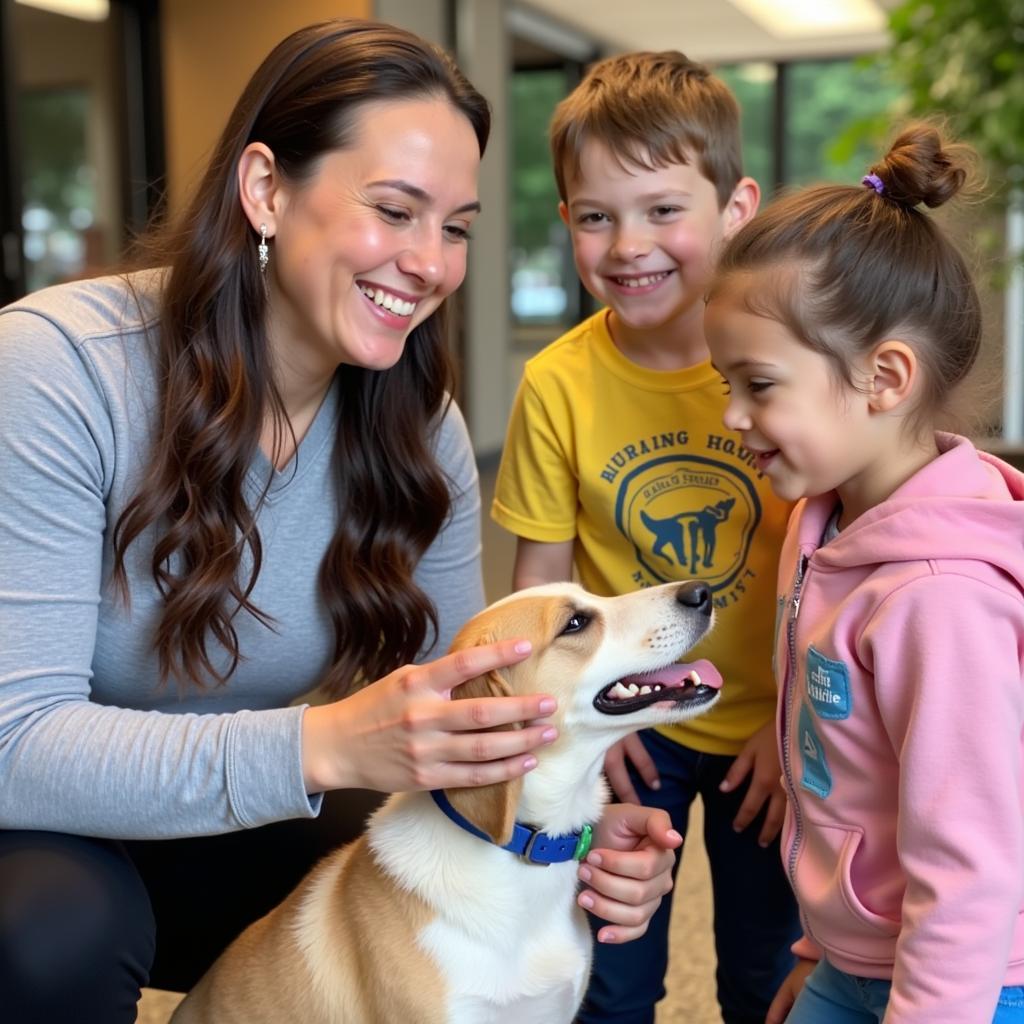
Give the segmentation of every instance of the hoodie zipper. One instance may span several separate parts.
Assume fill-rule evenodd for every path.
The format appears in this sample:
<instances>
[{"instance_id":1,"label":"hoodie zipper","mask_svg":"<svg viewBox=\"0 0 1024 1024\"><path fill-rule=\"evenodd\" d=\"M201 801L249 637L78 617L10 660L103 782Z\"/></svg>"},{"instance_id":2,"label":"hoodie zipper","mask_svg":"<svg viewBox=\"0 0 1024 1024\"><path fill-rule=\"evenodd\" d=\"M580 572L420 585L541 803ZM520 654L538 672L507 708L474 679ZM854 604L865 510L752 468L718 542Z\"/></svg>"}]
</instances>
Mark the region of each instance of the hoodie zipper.
<instances>
[{"instance_id":1,"label":"hoodie zipper","mask_svg":"<svg viewBox=\"0 0 1024 1024\"><path fill-rule=\"evenodd\" d=\"M794 688L793 681L796 652L795 632L801 597L801 593L809 560L808 556L800 554L792 591L790 616L787 625L788 664L784 681L784 712L781 741L786 788L794 814L794 835L787 858L787 871L791 885L795 888L795 867L803 830L802 818L793 779L791 750L789 740L791 726Z\"/></svg>"}]
</instances>

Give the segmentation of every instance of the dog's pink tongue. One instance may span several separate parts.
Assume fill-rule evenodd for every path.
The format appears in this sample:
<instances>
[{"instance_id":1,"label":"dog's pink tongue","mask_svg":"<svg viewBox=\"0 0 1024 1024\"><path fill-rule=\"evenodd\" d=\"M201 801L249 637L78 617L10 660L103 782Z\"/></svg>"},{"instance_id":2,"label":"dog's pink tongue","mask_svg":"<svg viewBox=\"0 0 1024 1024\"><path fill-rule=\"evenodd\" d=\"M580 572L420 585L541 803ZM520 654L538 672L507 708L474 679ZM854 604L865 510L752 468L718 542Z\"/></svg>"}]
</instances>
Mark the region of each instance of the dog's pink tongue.
<instances>
[{"instance_id":1,"label":"dog's pink tongue","mask_svg":"<svg viewBox=\"0 0 1024 1024\"><path fill-rule=\"evenodd\" d=\"M702 659L692 663L678 663L653 672L633 674L622 679L623 684L651 685L656 683L671 687L681 687L685 685L688 674L692 671L696 671L700 679L700 683L719 690L723 684L722 676L710 661Z\"/></svg>"}]
</instances>

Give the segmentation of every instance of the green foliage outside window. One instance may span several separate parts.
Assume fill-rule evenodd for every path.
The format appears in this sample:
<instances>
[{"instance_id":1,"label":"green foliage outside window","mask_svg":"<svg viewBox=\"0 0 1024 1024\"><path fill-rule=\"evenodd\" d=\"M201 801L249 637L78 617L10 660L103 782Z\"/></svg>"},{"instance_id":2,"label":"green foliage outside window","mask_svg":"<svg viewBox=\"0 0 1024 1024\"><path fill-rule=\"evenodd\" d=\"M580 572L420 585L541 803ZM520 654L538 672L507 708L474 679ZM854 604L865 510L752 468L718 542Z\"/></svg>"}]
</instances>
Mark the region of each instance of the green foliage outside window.
<instances>
[{"instance_id":1,"label":"green foliage outside window","mask_svg":"<svg viewBox=\"0 0 1024 1024\"><path fill-rule=\"evenodd\" d=\"M773 141L774 127L774 94L776 78L775 64L766 63L745 63L716 67L714 71L734 93L741 109L741 120L744 174L754 177L766 195L771 192L774 182Z\"/></svg>"},{"instance_id":2,"label":"green foliage outside window","mask_svg":"<svg viewBox=\"0 0 1024 1024\"><path fill-rule=\"evenodd\" d=\"M519 321L559 323L571 314L568 295L572 275L568 254L569 242L568 233L558 214L559 197L552 168L548 139L548 126L555 107L567 92L566 73L561 69L547 70L518 70L511 77L511 88L512 233L513 241L511 293L513 318Z\"/></svg>"},{"instance_id":3,"label":"green foliage outside window","mask_svg":"<svg viewBox=\"0 0 1024 1024\"><path fill-rule=\"evenodd\" d=\"M558 195L551 165L548 141L548 127L554 108L567 92L564 72L560 70L546 71L519 71L511 76L511 104L513 215L513 235L516 246L528 250L536 250L549 244L552 219L557 217Z\"/></svg>"},{"instance_id":4,"label":"green foliage outside window","mask_svg":"<svg viewBox=\"0 0 1024 1024\"><path fill-rule=\"evenodd\" d=\"M864 59L796 62L788 67L787 120L784 155L786 184L799 185L818 181L857 184L878 156L877 132L852 138L846 133L851 125L889 123L888 111L901 95L901 88Z\"/></svg>"},{"instance_id":5,"label":"green foliage outside window","mask_svg":"<svg viewBox=\"0 0 1024 1024\"><path fill-rule=\"evenodd\" d=\"M22 127L24 198L26 206L34 204L51 211L61 224L66 224L71 210L80 207L91 207L94 202L93 187L87 173L88 163L86 153L86 122L88 114L88 94L83 90L54 90L22 93L19 122Z\"/></svg>"},{"instance_id":6,"label":"green foliage outside window","mask_svg":"<svg viewBox=\"0 0 1024 1024\"><path fill-rule=\"evenodd\" d=\"M19 97L19 115L23 193L22 223L26 286L32 290L76 276L82 271L87 259L86 231L93 225L96 207L94 172L87 155L87 129L90 99L86 89L25 90Z\"/></svg>"},{"instance_id":7,"label":"green foliage outside window","mask_svg":"<svg viewBox=\"0 0 1024 1024\"><path fill-rule=\"evenodd\" d=\"M938 111L948 116L955 131L977 148L987 168L994 198L1005 201L1013 190L1024 189L1024 0L907 0L889 13L893 47L880 61L887 74L902 85L908 96L908 113L926 114Z\"/></svg>"},{"instance_id":8,"label":"green foliage outside window","mask_svg":"<svg viewBox=\"0 0 1024 1024\"><path fill-rule=\"evenodd\" d=\"M866 132L863 127L880 125L883 136L889 121L888 111L900 94L901 86L881 74L871 61L858 58L794 62L785 66L785 122L782 126L782 185L797 185L813 182L857 182L876 155L880 144L876 138L877 132ZM745 172L756 178L769 199L774 186L774 120L777 83L773 64L739 64L717 67L716 72L732 89L741 105Z\"/></svg>"}]
</instances>

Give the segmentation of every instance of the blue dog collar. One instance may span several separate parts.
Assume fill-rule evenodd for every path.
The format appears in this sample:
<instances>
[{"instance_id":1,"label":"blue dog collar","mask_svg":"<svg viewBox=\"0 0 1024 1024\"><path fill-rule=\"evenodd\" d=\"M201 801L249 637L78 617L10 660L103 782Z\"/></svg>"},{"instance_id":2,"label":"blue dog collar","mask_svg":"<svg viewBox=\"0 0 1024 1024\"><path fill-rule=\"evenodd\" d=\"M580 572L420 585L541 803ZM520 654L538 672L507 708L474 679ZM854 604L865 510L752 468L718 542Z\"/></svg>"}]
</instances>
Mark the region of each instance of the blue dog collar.
<instances>
[{"instance_id":1,"label":"blue dog collar","mask_svg":"<svg viewBox=\"0 0 1024 1024\"><path fill-rule=\"evenodd\" d=\"M519 856L530 863L546 866L550 864L583 859L589 850L592 842L592 827L587 823L580 831L556 836L552 836L516 822L511 841L501 847ZM449 819L471 834L489 843L494 843L489 837L460 814L450 803L443 790L433 790L431 795L437 805Z\"/></svg>"}]
</instances>

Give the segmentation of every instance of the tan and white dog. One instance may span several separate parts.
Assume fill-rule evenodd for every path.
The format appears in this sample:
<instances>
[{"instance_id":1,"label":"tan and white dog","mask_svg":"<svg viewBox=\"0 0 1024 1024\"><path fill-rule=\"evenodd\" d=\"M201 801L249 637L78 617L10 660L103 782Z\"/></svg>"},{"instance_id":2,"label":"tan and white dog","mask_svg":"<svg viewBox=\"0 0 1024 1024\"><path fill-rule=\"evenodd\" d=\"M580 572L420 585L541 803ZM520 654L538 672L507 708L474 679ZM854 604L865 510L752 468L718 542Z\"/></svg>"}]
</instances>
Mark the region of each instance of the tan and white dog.
<instances>
[{"instance_id":1,"label":"tan and white dog","mask_svg":"<svg viewBox=\"0 0 1024 1024\"><path fill-rule=\"evenodd\" d=\"M175 1013L172 1024L399 1024L558 1024L574 1019L591 967L591 934L577 902L577 834L600 817L608 792L601 773L604 754L618 739L642 727L684 720L708 709L717 700L722 679L708 662L676 663L709 630L713 619L710 591L703 583L662 585L615 598L598 598L569 583L532 588L503 599L470 620L455 639L452 650L511 637L528 636L534 649L524 662L459 686L456 697L547 692L557 697L558 740L537 752L538 766L524 777L502 784L439 793L461 825L427 792L394 794L373 817L364 836L323 860L282 904L247 929L212 966ZM532 855L569 858L542 867L502 847L534 836Z\"/></svg>"}]
</instances>

